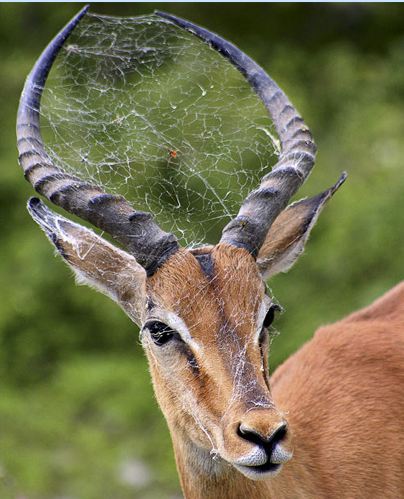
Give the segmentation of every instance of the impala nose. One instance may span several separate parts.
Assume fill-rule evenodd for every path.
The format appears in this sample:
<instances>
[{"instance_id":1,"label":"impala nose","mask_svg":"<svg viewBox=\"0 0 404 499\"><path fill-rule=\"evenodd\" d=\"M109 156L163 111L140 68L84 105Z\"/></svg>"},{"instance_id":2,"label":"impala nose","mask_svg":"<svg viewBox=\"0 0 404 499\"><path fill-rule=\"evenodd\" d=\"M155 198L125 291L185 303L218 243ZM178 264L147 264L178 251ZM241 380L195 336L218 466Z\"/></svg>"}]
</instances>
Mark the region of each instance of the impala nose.
<instances>
[{"instance_id":1,"label":"impala nose","mask_svg":"<svg viewBox=\"0 0 404 499\"><path fill-rule=\"evenodd\" d=\"M268 435L264 435L258 430L249 426L245 423L241 423L238 428L238 432L239 437L257 445L265 450L268 457L268 461L274 464L281 464L288 461L292 457L290 453L283 450L280 444L285 438L287 434L287 423L281 423L273 432Z\"/></svg>"}]
</instances>

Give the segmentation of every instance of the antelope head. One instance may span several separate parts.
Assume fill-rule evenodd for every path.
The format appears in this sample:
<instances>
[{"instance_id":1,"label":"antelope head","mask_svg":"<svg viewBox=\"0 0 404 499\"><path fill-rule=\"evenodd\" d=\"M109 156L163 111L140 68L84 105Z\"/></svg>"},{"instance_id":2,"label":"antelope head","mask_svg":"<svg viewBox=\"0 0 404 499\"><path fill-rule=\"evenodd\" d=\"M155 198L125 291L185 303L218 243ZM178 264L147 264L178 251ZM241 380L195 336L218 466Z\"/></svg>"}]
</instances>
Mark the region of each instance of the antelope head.
<instances>
[{"instance_id":1,"label":"antelope head","mask_svg":"<svg viewBox=\"0 0 404 499\"><path fill-rule=\"evenodd\" d=\"M41 93L51 66L63 44L85 13L84 8L54 39L43 52L27 79L21 98L17 121L19 160L25 175L37 191L52 202L107 232L126 249L120 249L89 230L51 211L39 199L33 198L28 202L28 210L81 282L87 283L114 299L141 329L141 339L148 358L156 395L171 430L177 452L184 449L211 470L232 466L249 478L258 479L276 473L292 454L286 417L272 401L268 371L268 332L276 307L264 284L267 278L290 267L298 257L323 206L345 179L344 173L334 186L317 196L286 205L308 176L314 164L316 148L309 130L282 90L256 63L232 44L202 28L167 14L157 14L202 39L229 60L247 79L268 110L281 142L279 161L243 203L237 216L224 228L219 244L192 250L180 247L175 236L161 230L150 214L134 210L124 198L106 193L100 188L56 167L46 153L40 131L39 116Z\"/></svg>"}]
</instances>

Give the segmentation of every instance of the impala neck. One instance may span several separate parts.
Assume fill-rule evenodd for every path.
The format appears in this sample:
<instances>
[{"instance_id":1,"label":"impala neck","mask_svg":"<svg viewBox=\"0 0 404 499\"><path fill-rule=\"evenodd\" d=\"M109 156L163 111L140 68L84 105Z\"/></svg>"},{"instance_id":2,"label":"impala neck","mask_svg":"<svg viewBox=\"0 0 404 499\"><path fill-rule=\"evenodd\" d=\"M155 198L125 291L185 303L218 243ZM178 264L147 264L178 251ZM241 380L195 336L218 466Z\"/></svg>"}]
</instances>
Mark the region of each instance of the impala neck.
<instances>
[{"instance_id":1,"label":"impala neck","mask_svg":"<svg viewBox=\"0 0 404 499\"><path fill-rule=\"evenodd\" d=\"M215 499L222 498L243 499L269 499L276 496L271 493L271 488L268 481L253 481L246 478L232 467L220 458L214 458L208 451L199 448L185 436L181 435L176 432L171 432L177 467L180 478L181 485L185 499Z\"/></svg>"}]
</instances>

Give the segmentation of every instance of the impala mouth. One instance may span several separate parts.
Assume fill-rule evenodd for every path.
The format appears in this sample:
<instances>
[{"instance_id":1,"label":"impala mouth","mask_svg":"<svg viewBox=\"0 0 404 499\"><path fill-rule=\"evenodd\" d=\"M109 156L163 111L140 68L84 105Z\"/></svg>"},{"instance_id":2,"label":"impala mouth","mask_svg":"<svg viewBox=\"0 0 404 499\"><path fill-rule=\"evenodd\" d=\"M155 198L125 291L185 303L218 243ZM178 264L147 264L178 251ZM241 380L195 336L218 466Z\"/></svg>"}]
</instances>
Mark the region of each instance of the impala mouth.
<instances>
[{"instance_id":1,"label":"impala mouth","mask_svg":"<svg viewBox=\"0 0 404 499\"><path fill-rule=\"evenodd\" d=\"M272 463L268 460L265 464L255 466L251 466L239 465L234 464L234 467L246 477L254 480L258 480L263 479L276 475L280 470L283 464L278 464Z\"/></svg>"},{"instance_id":2,"label":"impala mouth","mask_svg":"<svg viewBox=\"0 0 404 499\"><path fill-rule=\"evenodd\" d=\"M234 462L232 463L235 468L245 476L251 479L256 480L264 479L279 473L283 464L289 461L292 457L293 453L287 450L281 445L278 443L270 449L270 452L266 451L266 459L262 460L258 458L258 452L254 459L247 459L243 462Z\"/></svg>"}]
</instances>

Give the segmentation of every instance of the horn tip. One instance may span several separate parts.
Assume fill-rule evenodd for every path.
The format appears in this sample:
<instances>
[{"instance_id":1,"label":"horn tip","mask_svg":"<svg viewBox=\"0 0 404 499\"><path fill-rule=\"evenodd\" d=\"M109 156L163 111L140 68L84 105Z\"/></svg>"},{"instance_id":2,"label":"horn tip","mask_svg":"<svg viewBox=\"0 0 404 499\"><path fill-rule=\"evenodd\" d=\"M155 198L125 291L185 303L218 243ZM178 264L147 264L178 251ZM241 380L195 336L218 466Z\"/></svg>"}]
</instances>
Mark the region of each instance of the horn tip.
<instances>
[{"instance_id":1,"label":"horn tip","mask_svg":"<svg viewBox=\"0 0 404 499\"><path fill-rule=\"evenodd\" d=\"M90 4L86 4L77 14L75 17L79 19L85 15L89 10L90 8Z\"/></svg>"},{"instance_id":2,"label":"horn tip","mask_svg":"<svg viewBox=\"0 0 404 499\"><path fill-rule=\"evenodd\" d=\"M174 15L163 11L158 10L154 10L154 14L175 24L180 27L187 30L192 30L196 32L198 29L201 30L201 28L186 20L178 17Z\"/></svg>"},{"instance_id":3,"label":"horn tip","mask_svg":"<svg viewBox=\"0 0 404 499\"><path fill-rule=\"evenodd\" d=\"M154 14L160 17L168 19L172 19L174 17L173 15L157 9L155 9L154 12Z\"/></svg>"}]
</instances>

